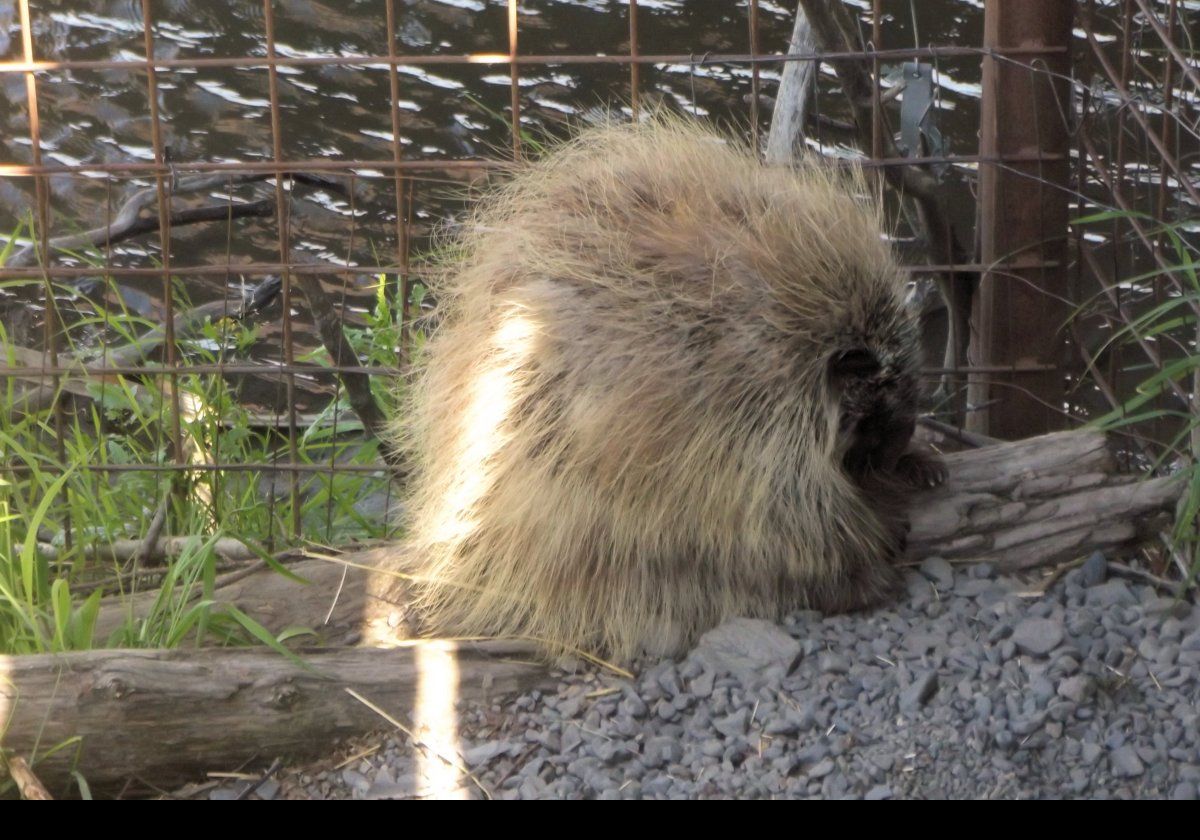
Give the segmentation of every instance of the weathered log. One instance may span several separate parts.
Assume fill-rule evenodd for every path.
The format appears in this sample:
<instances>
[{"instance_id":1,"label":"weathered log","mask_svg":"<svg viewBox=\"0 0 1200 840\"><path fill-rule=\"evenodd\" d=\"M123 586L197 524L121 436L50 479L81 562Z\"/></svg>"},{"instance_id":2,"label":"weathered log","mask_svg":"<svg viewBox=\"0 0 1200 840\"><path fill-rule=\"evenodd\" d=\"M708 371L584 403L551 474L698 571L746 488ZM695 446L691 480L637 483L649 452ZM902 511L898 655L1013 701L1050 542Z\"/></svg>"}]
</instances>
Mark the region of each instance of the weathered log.
<instances>
[{"instance_id":1,"label":"weathered log","mask_svg":"<svg viewBox=\"0 0 1200 840\"><path fill-rule=\"evenodd\" d=\"M991 562L1002 570L1012 571L1066 561L1096 551L1123 551L1155 536L1170 516L1182 487L1176 477L1147 478L1119 472L1108 441L1100 431L1076 430L947 455L949 478L941 488L914 493L906 562L917 562L929 556L941 556L953 562ZM403 607L371 600L368 570L377 566L377 552L389 549L371 548L334 558L301 560L288 568L309 582L303 586L265 569L217 590L217 603L233 603L275 632L290 626L313 627L325 642L388 638L392 628L404 625ZM97 624L97 638L106 638L127 615L144 616L158 594L152 591L116 602L106 602Z\"/></svg>"},{"instance_id":2,"label":"weathered log","mask_svg":"<svg viewBox=\"0 0 1200 840\"><path fill-rule=\"evenodd\" d=\"M1013 571L1065 561L1098 550L1124 550L1155 536L1170 517L1183 486L1176 476L1150 478L1119 473L1107 439L1097 431L1064 432L947 455L949 478L942 487L918 494L914 501L907 558L914 561L937 555L952 561L992 562L1001 570Z\"/></svg>"},{"instance_id":3,"label":"weathered log","mask_svg":"<svg viewBox=\"0 0 1200 840\"><path fill-rule=\"evenodd\" d=\"M390 728L388 722L346 690L351 689L406 725L421 714L418 698L452 709L455 702L530 689L548 682L547 669L531 660L529 645L496 642L472 643L426 642L389 650L362 648L300 651L308 670L273 652L247 649L214 649L159 651L99 650L76 654L0 657L0 721L7 723L0 741L5 750L28 761L53 795L71 794L71 770L77 770L95 793L116 792L128 783L127 793L167 788L195 779L203 770L235 770L257 759L266 763L277 756L297 760L328 752L339 738Z\"/></svg>"},{"instance_id":4,"label":"weathered log","mask_svg":"<svg viewBox=\"0 0 1200 840\"><path fill-rule=\"evenodd\" d=\"M361 638L361 619L366 601L367 570L377 565L375 550L364 550L338 558L301 560L284 564L301 582L287 578L268 568L245 575L235 573L217 579L215 595L217 609L226 604L236 605L273 632L278 633L289 627L304 627L314 629L322 645L354 644ZM148 616L158 596L157 589L126 596L112 596L103 600L94 631L94 637L102 645L128 619L140 619Z\"/></svg>"}]
</instances>

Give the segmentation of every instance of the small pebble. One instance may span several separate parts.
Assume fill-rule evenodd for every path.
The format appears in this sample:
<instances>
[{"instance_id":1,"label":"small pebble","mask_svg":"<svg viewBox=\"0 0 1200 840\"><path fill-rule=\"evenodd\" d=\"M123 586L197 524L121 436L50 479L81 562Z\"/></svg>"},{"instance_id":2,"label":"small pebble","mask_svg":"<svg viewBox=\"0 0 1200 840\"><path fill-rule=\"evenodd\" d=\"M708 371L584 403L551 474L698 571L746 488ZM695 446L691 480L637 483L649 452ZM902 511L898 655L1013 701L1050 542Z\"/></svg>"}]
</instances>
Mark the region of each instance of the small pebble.
<instances>
[{"instance_id":1,"label":"small pebble","mask_svg":"<svg viewBox=\"0 0 1200 840\"><path fill-rule=\"evenodd\" d=\"M1042 656L1053 650L1062 642L1064 635L1064 629L1061 622L1046 618L1028 618L1018 624L1013 631L1012 640L1021 651L1027 654Z\"/></svg>"}]
</instances>

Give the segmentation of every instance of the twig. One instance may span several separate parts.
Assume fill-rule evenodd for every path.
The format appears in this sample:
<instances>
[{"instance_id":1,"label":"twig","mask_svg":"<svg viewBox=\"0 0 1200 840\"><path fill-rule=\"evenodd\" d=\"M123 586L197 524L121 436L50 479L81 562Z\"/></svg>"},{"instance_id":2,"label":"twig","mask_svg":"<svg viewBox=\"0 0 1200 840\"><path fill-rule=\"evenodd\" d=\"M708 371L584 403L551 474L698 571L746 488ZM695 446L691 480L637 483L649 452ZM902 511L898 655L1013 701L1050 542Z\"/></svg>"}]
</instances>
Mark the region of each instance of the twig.
<instances>
[{"instance_id":1,"label":"twig","mask_svg":"<svg viewBox=\"0 0 1200 840\"><path fill-rule=\"evenodd\" d=\"M346 391L350 405L370 435L382 441L387 440L384 430L387 420L370 389L370 374L341 370L343 364L359 364L358 356L346 337L339 314L340 310L335 307L316 276L308 274L293 275L307 301L310 315L324 346L334 365L334 370ZM398 466L403 460L391 447L386 445L382 448L385 459L391 466Z\"/></svg>"},{"instance_id":2,"label":"twig","mask_svg":"<svg viewBox=\"0 0 1200 840\"><path fill-rule=\"evenodd\" d=\"M172 493L169 489L163 495L141 543L134 555L135 571L137 567L149 562L157 549L160 535L166 520L166 516L169 506ZM169 488L173 482L168 480L167 484Z\"/></svg>"},{"instance_id":3,"label":"twig","mask_svg":"<svg viewBox=\"0 0 1200 840\"><path fill-rule=\"evenodd\" d=\"M256 573L261 570L267 567L267 562L260 558L245 567L217 577L214 581L213 587L214 591L237 582Z\"/></svg>"},{"instance_id":4,"label":"twig","mask_svg":"<svg viewBox=\"0 0 1200 840\"><path fill-rule=\"evenodd\" d=\"M1109 561L1106 567L1112 572L1118 575L1145 582L1170 592L1175 595L1179 595L1187 589L1187 581L1171 581L1146 571L1117 562Z\"/></svg>"},{"instance_id":5,"label":"twig","mask_svg":"<svg viewBox=\"0 0 1200 840\"><path fill-rule=\"evenodd\" d=\"M1044 596L1048 590L1064 576L1067 572L1080 567L1085 563L1087 558L1077 558L1077 559L1057 565L1051 572L1028 589L1017 593L1020 597L1039 598Z\"/></svg>"},{"instance_id":6,"label":"twig","mask_svg":"<svg viewBox=\"0 0 1200 840\"><path fill-rule=\"evenodd\" d=\"M962 429L931 417L921 417L917 420L919 424L970 447L977 448L1002 443L1000 439Z\"/></svg>"},{"instance_id":7,"label":"twig","mask_svg":"<svg viewBox=\"0 0 1200 840\"><path fill-rule=\"evenodd\" d=\"M260 776L257 780L247 785L236 797L237 800L245 800L256 791L272 776L282 767L282 759L276 758Z\"/></svg>"},{"instance_id":8,"label":"twig","mask_svg":"<svg viewBox=\"0 0 1200 840\"><path fill-rule=\"evenodd\" d=\"M8 772L13 780L22 799L29 800L53 800L53 797L37 777L24 759L18 756L9 756L6 761Z\"/></svg>"}]
</instances>

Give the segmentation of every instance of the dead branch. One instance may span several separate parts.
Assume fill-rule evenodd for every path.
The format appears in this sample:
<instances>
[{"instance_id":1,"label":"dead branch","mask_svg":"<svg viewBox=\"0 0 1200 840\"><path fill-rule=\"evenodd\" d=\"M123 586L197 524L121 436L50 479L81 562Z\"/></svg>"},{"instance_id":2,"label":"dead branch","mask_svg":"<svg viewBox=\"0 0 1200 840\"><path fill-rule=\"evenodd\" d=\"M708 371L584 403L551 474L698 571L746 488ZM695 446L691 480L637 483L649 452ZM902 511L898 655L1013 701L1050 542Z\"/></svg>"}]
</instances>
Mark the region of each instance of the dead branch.
<instances>
[{"instance_id":1,"label":"dead branch","mask_svg":"<svg viewBox=\"0 0 1200 840\"><path fill-rule=\"evenodd\" d=\"M157 187L148 187L136 191L126 200L110 222L80 233L53 238L48 241L49 251L72 250L88 247L106 247L137 235L158 230L159 222L157 215L145 216L141 215L158 201ZM170 222L172 227L202 222L250 216L271 216L275 210L275 201L271 199L241 204L224 204L171 211ZM195 175L176 179L168 192L174 196L220 189L229 189L236 185L264 181L275 177L274 173L223 173ZM285 176L304 184L345 194L347 189L338 181L321 176L303 173L289 173ZM39 243L33 243L13 253L7 263L8 268L37 265Z\"/></svg>"},{"instance_id":2,"label":"dead branch","mask_svg":"<svg viewBox=\"0 0 1200 840\"><path fill-rule=\"evenodd\" d=\"M359 360L344 332L340 309L335 307L316 276L305 274L294 275L309 305L310 315L324 346L332 361L338 378L345 390L351 407L369 435L382 442L381 451L386 462L395 470L403 472L403 457L396 448L389 444L386 432L387 419L370 388L370 375L366 373L342 370L343 365L358 364Z\"/></svg>"},{"instance_id":3,"label":"dead branch","mask_svg":"<svg viewBox=\"0 0 1200 840\"><path fill-rule=\"evenodd\" d=\"M64 354L57 356L57 368L75 369L70 373L57 375L57 388L46 381L52 377L40 370L50 365L48 353L11 346L5 349L21 364L29 369L28 373L13 376L17 379L35 382L36 386L17 396L11 409L15 415L37 412L51 405L59 389L89 398L88 382L109 382L109 377L96 378L87 372L88 361ZM174 335L179 338L198 328L211 319L224 317L241 318L264 307L279 293L279 278L270 276L251 290L241 302L218 300L196 306L176 314L173 319ZM152 329L132 342L115 349L105 349L102 362L108 367L131 367L140 364L166 340L167 330L165 325Z\"/></svg>"}]
</instances>

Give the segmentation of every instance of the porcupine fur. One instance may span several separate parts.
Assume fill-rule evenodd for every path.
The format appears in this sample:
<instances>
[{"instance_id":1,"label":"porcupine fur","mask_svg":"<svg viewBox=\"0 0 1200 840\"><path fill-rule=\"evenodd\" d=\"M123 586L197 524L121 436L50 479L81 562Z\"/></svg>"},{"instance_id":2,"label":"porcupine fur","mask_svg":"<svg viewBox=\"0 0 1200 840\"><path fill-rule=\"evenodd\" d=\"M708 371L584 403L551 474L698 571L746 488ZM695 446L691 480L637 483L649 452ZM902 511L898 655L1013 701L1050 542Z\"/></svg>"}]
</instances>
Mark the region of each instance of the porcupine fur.
<instances>
[{"instance_id":1,"label":"porcupine fur","mask_svg":"<svg viewBox=\"0 0 1200 840\"><path fill-rule=\"evenodd\" d=\"M892 562L904 543L907 486L940 480L940 466L909 447L917 408L918 335L904 302L905 280L880 232L882 215L860 179L809 161L792 168L766 168L746 146L682 118L656 117L640 124L592 127L530 164L483 198L431 283L439 323L426 346L397 435L413 463L404 542L394 552L397 567L414 576L409 591L425 633L533 637L554 653L577 648L626 660L640 651L677 652L727 617L778 618L800 607L835 613L885 600L899 580Z\"/></svg>"}]
</instances>

